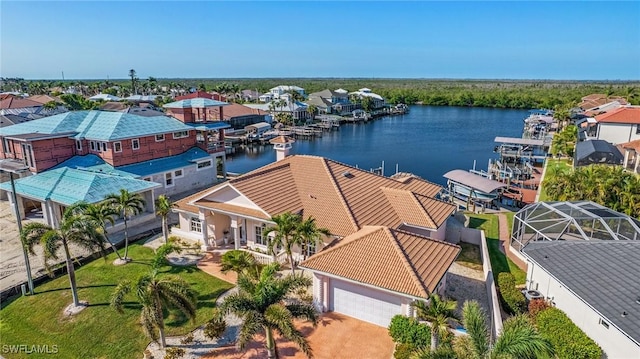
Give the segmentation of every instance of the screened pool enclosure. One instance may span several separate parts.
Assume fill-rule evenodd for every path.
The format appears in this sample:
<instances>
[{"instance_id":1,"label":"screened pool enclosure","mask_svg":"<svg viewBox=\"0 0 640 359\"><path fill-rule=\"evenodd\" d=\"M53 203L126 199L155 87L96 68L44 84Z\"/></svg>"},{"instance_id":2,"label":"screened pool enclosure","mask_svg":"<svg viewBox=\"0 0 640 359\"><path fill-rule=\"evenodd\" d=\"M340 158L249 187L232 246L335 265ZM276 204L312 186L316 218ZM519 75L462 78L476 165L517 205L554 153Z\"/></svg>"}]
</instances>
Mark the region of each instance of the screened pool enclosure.
<instances>
[{"instance_id":1,"label":"screened pool enclosure","mask_svg":"<svg viewBox=\"0 0 640 359\"><path fill-rule=\"evenodd\" d=\"M514 218L511 239L511 246L519 251L524 246L531 241L550 240L640 240L640 221L590 201L581 201L577 202L538 202L525 207L516 214Z\"/></svg>"}]
</instances>

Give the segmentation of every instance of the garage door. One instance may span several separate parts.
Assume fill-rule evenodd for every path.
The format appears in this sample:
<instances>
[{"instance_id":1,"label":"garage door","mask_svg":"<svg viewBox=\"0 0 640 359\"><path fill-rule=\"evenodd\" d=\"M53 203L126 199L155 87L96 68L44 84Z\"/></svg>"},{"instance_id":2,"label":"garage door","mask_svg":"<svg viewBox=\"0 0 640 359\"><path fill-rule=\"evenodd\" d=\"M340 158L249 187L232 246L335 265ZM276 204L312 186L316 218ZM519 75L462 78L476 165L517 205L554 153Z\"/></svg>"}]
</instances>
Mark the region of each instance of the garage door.
<instances>
[{"instance_id":1,"label":"garage door","mask_svg":"<svg viewBox=\"0 0 640 359\"><path fill-rule=\"evenodd\" d=\"M398 314L402 314L401 298L381 291L358 285L338 280L332 279L331 281L332 305L331 310L343 314L368 322L385 327L388 327L392 317Z\"/></svg>"}]
</instances>

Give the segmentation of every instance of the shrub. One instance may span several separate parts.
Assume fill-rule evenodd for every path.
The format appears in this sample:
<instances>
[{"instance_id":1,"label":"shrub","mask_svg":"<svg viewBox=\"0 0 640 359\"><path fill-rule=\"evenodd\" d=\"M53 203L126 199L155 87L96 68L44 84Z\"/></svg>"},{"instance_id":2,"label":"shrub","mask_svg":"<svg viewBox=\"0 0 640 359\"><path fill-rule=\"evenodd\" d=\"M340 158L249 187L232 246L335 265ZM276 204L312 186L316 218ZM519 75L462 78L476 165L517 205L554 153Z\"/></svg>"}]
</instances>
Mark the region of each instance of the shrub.
<instances>
[{"instance_id":1,"label":"shrub","mask_svg":"<svg viewBox=\"0 0 640 359\"><path fill-rule=\"evenodd\" d=\"M562 359L600 359L602 355L602 351L600 347L569 319L564 312L554 307L550 307L539 312L535 318L536 323L539 333L545 338L551 342L556 352L557 358Z\"/></svg>"},{"instance_id":2,"label":"shrub","mask_svg":"<svg viewBox=\"0 0 640 359\"><path fill-rule=\"evenodd\" d=\"M180 341L181 344L191 344L194 340L194 334L192 333L190 333L182 339Z\"/></svg>"},{"instance_id":3,"label":"shrub","mask_svg":"<svg viewBox=\"0 0 640 359\"><path fill-rule=\"evenodd\" d=\"M424 324L420 324L415 318L411 318L401 315L397 315L392 318L389 328L389 334L396 343L403 344L408 344L412 345L416 348L426 348L430 346L431 335L430 334L430 327Z\"/></svg>"},{"instance_id":4,"label":"shrub","mask_svg":"<svg viewBox=\"0 0 640 359\"><path fill-rule=\"evenodd\" d=\"M504 308L508 313L513 314L522 313L527 305L523 295L515 286L515 277L511 273L503 272L498 274L498 287Z\"/></svg>"},{"instance_id":5,"label":"shrub","mask_svg":"<svg viewBox=\"0 0 640 359\"><path fill-rule=\"evenodd\" d=\"M220 312L216 308L213 318L208 321L205 325L203 329L204 334L208 339L213 340L221 337L224 333L227 327L224 319Z\"/></svg>"},{"instance_id":6,"label":"shrub","mask_svg":"<svg viewBox=\"0 0 640 359\"><path fill-rule=\"evenodd\" d=\"M548 308L550 308L550 305L543 299L534 299L529 302L528 307L529 316L535 321L535 320L540 312Z\"/></svg>"},{"instance_id":7,"label":"shrub","mask_svg":"<svg viewBox=\"0 0 640 359\"><path fill-rule=\"evenodd\" d=\"M411 359L412 356L416 349L412 344L398 344L395 349L394 354L394 358L397 359Z\"/></svg>"},{"instance_id":8,"label":"shrub","mask_svg":"<svg viewBox=\"0 0 640 359\"><path fill-rule=\"evenodd\" d=\"M175 347L171 347L166 349L166 354L163 359L177 359L183 357L186 353L184 349Z\"/></svg>"}]
</instances>

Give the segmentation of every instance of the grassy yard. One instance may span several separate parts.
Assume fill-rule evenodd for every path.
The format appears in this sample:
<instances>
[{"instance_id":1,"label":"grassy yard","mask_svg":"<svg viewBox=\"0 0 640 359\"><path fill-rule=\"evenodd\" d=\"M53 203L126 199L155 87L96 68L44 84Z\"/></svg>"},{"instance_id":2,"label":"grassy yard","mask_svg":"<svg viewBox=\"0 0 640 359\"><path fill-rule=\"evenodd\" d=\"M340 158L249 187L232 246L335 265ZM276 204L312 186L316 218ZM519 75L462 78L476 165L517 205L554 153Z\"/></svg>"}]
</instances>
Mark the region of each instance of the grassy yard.
<instances>
[{"instance_id":1,"label":"grassy yard","mask_svg":"<svg viewBox=\"0 0 640 359\"><path fill-rule=\"evenodd\" d=\"M469 268L481 271L483 269L482 264L480 249L477 245L475 245L468 243L460 242L458 245L462 247L462 251L456 260L456 263Z\"/></svg>"},{"instance_id":2,"label":"grassy yard","mask_svg":"<svg viewBox=\"0 0 640 359\"><path fill-rule=\"evenodd\" d=\"M500 250L499 231L498 216L493 214L480 214L466 213L470 218L469 227L484 230L487 242L489 254L494 276L496 280L499 273L506 272L512 273L516 280L516 284L524 284L526 279L526 273L518 267ZM512 215L510 224L512 224Z\"/></svg>"},{"instance_id":3,"label":"grassy yard","mask_svg":"<svg viewBox=\"0 0 640 359\"><path fill-rule=\"evenodd\" d=\"M145 336L139 323L140 307L134 300L133 294L126 298L124 314L119 314L109 306L110 297L117 283L123 279L129 279L133 281L150 270L150 261L154 251L139 244L132 244L130 248L130 256L134 261L124 266L112 266L115 254L111 254L106 261L101 258L76 269L79 299L89 301L89 307L80 313L70 318L63 317L62 312L65 307L72 302L68 279L66 275L36 287L36 295L19 298L9 303L4 303L0 313L0 345L24 344L33 345L57 345L59 351L55 358L133 358L142 357L142 352L150 340ZM159 272L178 275L191 284L199 293L198 311L195 325L180 315L170 314L165 320L167 336L185 334L210 319L217 297L233 286L209 275L194 267L173 267L165 266ZM16 354L12 356L4 354L6 358L27 358L28 354Z\"/></svg>"},{"instance_id":4,"label":"grassy yard","mask_svg":"<svg viewBox=\"0 0 640 359\"><path fill-rule=\"evenodd\" d=\"M557 167L559 171L563 172L572 170L572 166L570 160L564 159L554 159L548 158L547 161L545 175L545 180L541 184L539 201L546 201L550 200L546 193L544 183L551 175L552 171L549 169Z\"/></svg>"}]
</instances>

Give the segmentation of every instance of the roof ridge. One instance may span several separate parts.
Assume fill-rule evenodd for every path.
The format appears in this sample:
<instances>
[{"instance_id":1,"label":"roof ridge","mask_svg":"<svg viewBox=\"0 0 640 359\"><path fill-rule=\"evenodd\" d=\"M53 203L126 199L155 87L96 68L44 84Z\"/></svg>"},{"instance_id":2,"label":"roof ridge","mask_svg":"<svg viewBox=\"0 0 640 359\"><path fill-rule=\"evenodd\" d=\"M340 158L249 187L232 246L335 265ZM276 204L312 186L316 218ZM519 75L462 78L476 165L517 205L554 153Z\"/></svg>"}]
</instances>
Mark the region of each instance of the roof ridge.
<instances>
[{"instance_id":1,"label":"roof ridge","mask_svg":"<svg viewBox=\"0 0 640 359\"><path fill-rule=\"evenodd\" d=\"M453 244L445 241L432 238L416 233L400 229L392 229L392 231L397 232L399 232L408 235L419 237L426 240L440 244L441 244L453 247L459 247L455 244Z\"/></svg>"},{"instance_id":2,"label":"roof ridge","mask_svg":"<svg viewBox=\"0 0 640 359\"><path fill-rule=\"evenodd\" d=\"M279 166L277 162L271 164L274 166L267 168L261 167L259 168L244 174L236 178L229 180L230 183L235 183L242 182L248 179L254 178L255 176L260 175L278 170L287 167L291 166L290 162L287 162L279 164Z\"/></svg>"},{"instance_id":3,"label":"roof ridge","mask_svg":"<svg viewBox=\"0 0 640 359\"><path fill-rule=\"evenodd\" d=\"M438 228L433 218L420 202L413 191L407 189L393 188L382 186L380 187L383 192L388 191L395 191L399 192L408 193L415 205L417 205L419 209L426 218L430 221L433 228ZM392 203L391 207L395 209ZM387 200L389 202L388 197ZM400 217L402 216L397 216Z\"/></svg>"},{"instance_id":4,"label":"roof ridge","mask_svg":"<svg viewBox=\"0 0 640 359\"><path fill-rule=\"evenodd\" d=\"M333 173L330 169L327 163L328 159L321 156L323 166L329 177L330 181L332 185L336 191L341 202L345 208L349 216L350 221L354 226L356 231L360 230L361 228L355 217L351 208L348 204L340 187L337 182Z\"/></svg>"},{"instance_id":5,"label":"roof ridge","mask_svg":"<svg viewBox=\"0 0 640 359\"><path fill-rule=\"evenodd\" d=\"M386 227L382 227L388 236L392 243L395 249L397 254L400 255L401 260L408 271L412 280L417 287L427 296L431 293L419 277L414 267L408 257L404 249L400 244L398 239L390 228Z\"/></svg>"},{"instance_id":6,"label":"roof ridge","mask_svg":"<svg viewBox=\"0 0 640 359\"><path fill-rule=\"evenodd\" d=\"M387 227L381 226L363 226L361 229L347 236L340 240L333 246L329 248L325 249L314 255L310 258L303 262L309 262L315 259L337 250L337 249L345 247L357 242L365 237L383 229ZM368 233L363 234L359 234L356 238L352 238L361 231L365 231L365 227Z\"/></svg>"}]
</instances>

